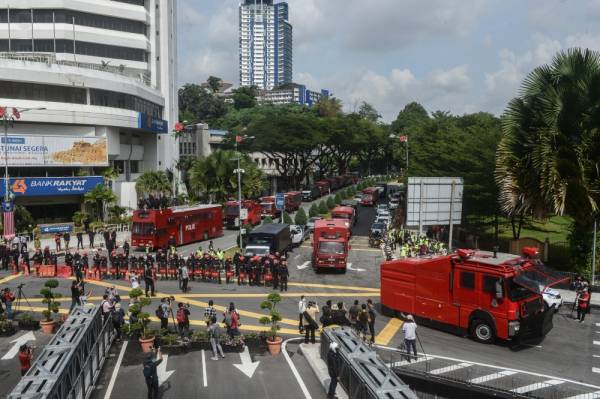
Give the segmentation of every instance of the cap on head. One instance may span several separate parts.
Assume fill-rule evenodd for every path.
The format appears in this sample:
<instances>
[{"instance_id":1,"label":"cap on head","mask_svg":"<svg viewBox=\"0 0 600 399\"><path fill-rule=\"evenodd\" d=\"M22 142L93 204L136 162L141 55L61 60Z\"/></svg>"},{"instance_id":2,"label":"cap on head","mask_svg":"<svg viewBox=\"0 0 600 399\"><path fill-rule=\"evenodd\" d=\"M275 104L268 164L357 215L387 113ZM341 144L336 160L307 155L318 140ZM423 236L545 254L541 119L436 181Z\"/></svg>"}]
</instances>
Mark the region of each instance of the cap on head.
<instances>
[{"instance_id":1,"label":"cap on head","mask_svg":"<svg viewBox=\"0 0 600 399\"><path fill-rule=\"evenodd\" d=\"M409 314L407 317L407 320L414 321L414 317L413 316Z\"/></svg>"}]
</instances>

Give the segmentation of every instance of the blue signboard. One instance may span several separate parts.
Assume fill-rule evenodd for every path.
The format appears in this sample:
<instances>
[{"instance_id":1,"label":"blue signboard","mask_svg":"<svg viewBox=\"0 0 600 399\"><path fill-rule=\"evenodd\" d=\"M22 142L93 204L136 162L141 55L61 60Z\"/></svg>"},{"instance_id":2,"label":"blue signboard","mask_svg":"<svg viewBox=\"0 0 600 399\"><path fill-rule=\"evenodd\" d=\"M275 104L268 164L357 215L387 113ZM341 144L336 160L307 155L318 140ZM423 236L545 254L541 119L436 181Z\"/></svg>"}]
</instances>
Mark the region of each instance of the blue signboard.
<instances>
[{"instance_id":1,"label":"blue signboard","mask_svg":"<svg viewBox=\"0 0 600 399\"><path fill-rule=\"evenodd\" d=\"M85 176L83 177L38 177L16 178L10 178L9 187L16 197L53 196L82 195L90 191L97 186L103 183L104 179L100 176ZM4 184L0 184L0 196L4 196Z\"/></svg>"},{"instance_id":2,"label":"blue signboard","mask_svg":"<svg viewBox=\"0 0 600 399\"><path fill-rule=\"evenodd\" d=\"M145 113L140 112L138 115L138 128L156 133L164 134L162 133L168 133L168 121L157 118L154 117Z\"/></svg>"},{"instance_id":3,"label":"blue signboard","mask_svg":"<svg viewBox=\"0 0 600 399\"><path fill-rule=\"evenodd\" d=\"M285 197L283 193L277 193L275 199L275 201L276 209L281 211L284 210L285 206Z\"/></svg>"},{"instance_id":4,"label":"blue signboard","mask_svg":"<svg viewBox=\"0 0 600 399\"><path fill-rule=\"evenodd\" d=\"M38 225L41 234L52 234L61 233L72 232L74 227L72 223L68 223L64 224L60 224L42 225Z\"/></svg>"}]
</instances>

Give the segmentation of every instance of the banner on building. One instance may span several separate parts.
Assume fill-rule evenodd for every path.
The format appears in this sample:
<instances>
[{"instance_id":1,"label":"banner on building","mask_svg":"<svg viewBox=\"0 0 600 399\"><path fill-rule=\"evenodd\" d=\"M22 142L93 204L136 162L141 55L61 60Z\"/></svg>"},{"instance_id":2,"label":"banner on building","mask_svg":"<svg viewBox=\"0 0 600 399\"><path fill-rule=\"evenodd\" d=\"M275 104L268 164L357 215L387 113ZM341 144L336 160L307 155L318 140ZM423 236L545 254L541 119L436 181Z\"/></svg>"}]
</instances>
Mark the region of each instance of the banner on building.
<instances>
[{"instance_id":1,"label":"banner on building","mask_svg":"<svg viewBox=\"0 0 600 399\"><path fill-rule=\"evenodd\" d=\"M60 224L42 224L38 225L41 234L51 234L73 232L74 228L74 223L62 223Z\"/></svg>"},{"instance_id":2,"label":"banner on building","mask_svg":"<svg viewBox=\"0 0 600 399\"><path fill-rule=\"evenodd\" d=\"M168 132L168 121L160 119L144 113L139 112L138 115L138 128L156 133L164 134Z\"/></svg>"},{"instance_id":3,"label":"banner on building","mask_svg":"<svg viewBox=\"0 0 600 399\"><path fill-rule=\"evenodd\" d=\"M108 166L108 156L107 139L103 137L45 136L9 136L0 138L0 160L4 163L5 151L6 146L9 166Z\"/></svg>"},{"instance_id":4,"label":"banner on building","mask_svg":"<svg viewBox=\"0 0 600 399\"><path fill-rule=\"evenodd\" d=\"M104 179L100 176L87 176L83 177L47 177L10 178L9 187L16 197L51 196L82 195L90 191L95 187L103 183ZM0 183L0 194L4 197L4 185Z\"/></svg>"}]
</instances>

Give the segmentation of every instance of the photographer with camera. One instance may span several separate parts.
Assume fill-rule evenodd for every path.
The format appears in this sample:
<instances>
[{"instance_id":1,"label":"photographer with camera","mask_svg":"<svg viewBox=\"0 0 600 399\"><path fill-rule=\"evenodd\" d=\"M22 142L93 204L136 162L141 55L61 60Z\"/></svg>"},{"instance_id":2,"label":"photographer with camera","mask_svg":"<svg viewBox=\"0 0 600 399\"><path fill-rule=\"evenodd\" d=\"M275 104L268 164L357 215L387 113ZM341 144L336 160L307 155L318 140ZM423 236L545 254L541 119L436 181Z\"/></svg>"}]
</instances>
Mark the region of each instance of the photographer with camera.
<instances>
[{"instance_id":1,"label":"photographer with camera","mask_svg":"<svg viewBox=\"0 0 600 399\"><path fill-rule=\"evenodd\" d=\"M24 376L29 370L31 366L31 361L33 357L33 350L34 348L24 344L19 348L19 352L18 356L20 364L21 370L21 376Z\"/></svg>"},{"instance_id":2,"label":"photographer with camera","mask_svg":"<svg viewBox=\"0 0 600 399\"><path fill-rule=\"evenodd\" d=\"M151 352L148 356L144 363L143 368L143 373L147 387L148 391L147 397L150 399L159 399L159 384L157 372L157 366L163 361L162 354L159 348L155 348L153 347Z\"/></svg>"},{"instance_id":3,"label":"photographer with camera","mask_svg":"<svg viewBox=\"0 0 600 399\"><path fill-rule=\"evenodd\" d=\"M190 334L189 328L190 324L189 319L190 313L189 308L189 304L184 304L180 302L178 304L178 308L176 313L176 317L178 329L181 338L185 340L189 339L189 332Z\"/></svg>"}]
</instances>

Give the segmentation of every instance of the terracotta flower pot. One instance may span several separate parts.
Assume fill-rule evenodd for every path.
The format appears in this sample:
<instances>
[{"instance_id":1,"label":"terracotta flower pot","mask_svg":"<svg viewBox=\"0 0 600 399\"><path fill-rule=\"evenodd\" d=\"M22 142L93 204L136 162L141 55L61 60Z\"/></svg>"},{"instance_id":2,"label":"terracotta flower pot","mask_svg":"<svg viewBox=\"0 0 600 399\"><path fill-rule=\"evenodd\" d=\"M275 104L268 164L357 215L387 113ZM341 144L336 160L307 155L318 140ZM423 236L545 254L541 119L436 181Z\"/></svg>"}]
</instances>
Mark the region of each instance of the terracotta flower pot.
<instances>
[{"instance_id":1,"label":"terracotta flower pot","mask_svg":"<svg viewBox=\"0 0 600 399\"><path fill-rule=\"evenodd\" d=\"M152 348L154 345L155 337L151 337L147 339L138 338L143 352L147 352L145 353L151 352Z\"/></svg>"},{"instance_id":2,"label":"terracotta flower pot","mask_svg":"<svg viewBox=\"0 0 600 399\"><path fill-rule=\"evenodd\" d=\"M281 352L282 338L280 337L275 337L274 340L269 339L268 338L266 342L268 346L269 351L273 356L277 355Z\"/></svg>"},{"instance_id":3,"label":"terracotta flower pot","mask_svg":"<svg viewBox=\"0 0 600 399\"><path fill-rule=\"evenodd\" d=\"M40 321L40 325L41 327L43 332L47 334L53 334L54 329L55 325L55 321L51 320L52 321L42 321L44 320Z\"/></svg>"}]
</instances>

